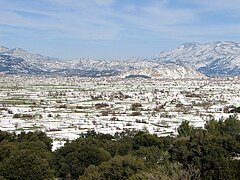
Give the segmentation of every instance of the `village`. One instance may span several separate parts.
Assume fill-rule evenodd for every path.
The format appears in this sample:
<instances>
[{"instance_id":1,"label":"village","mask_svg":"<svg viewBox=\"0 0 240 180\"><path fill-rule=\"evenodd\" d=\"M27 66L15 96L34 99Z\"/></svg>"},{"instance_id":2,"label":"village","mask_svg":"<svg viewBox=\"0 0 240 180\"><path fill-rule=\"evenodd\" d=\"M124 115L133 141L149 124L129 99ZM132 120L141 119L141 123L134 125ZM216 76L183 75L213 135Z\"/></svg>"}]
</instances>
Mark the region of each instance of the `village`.
<instances>
[{"instance_id":1,"label":"village","mask_svg":"<svg viewBox=\"0 0 240 180\"><path fill-rule=\"evenodd\" d=\"M231 78L183 79L175 80L169 79L129 78L113 77L99 77L95 78L74 76L70 77L58 76L15 75L0 75L0 130L19 133L23 131L33 131L40 130L46 132L48 136L53 139L53 150L63 145L66 140L73 140L93 129L97 133L113 134L127 130L137 130L148 131L159 136L173 136L177 135L177 128L183 121L187 120L195 127L204 127L205 122L212 119L218 120L227 118L231 115L236 115L231 110L240 106L240 83L239 78Z\"/></svg>"}]
</instances>

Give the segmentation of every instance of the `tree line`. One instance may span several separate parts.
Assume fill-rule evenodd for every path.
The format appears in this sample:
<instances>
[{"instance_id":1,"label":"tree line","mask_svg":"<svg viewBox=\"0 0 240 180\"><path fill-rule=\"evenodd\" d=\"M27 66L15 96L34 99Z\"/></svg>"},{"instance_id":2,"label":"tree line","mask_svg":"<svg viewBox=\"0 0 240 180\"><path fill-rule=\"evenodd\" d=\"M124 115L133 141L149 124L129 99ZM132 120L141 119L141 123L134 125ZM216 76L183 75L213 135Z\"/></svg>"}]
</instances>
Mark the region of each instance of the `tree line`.
<instances>
[{"instance_id":1,"label":"tree line","mask_svg":"<svg viewBox=\"0 0 240 180\"><path fill-rule=\"evenodd\" d=\"M123 132L117 133L113 136L109 134L98 134L94 131L90 131L86 134L71 142L67 141L65 145L53 152L51 151L52 145L52 140L43 132L22 132L19 134L0 131L0 179L52 179L56 178L63 179L79 179L83 180L100 179L98 180L109 179L113 180L124 179L138 180L143 179L164 179L168 180L197 179L239 179L240 175L240 122L236 116L231 116L224 120L211 120L207 122L204 129L191 126L188 121L183 121L178 128L178 136L174 137L159 137L146 131L134 131L127 130Z\"/></svg>"}]
</instances>

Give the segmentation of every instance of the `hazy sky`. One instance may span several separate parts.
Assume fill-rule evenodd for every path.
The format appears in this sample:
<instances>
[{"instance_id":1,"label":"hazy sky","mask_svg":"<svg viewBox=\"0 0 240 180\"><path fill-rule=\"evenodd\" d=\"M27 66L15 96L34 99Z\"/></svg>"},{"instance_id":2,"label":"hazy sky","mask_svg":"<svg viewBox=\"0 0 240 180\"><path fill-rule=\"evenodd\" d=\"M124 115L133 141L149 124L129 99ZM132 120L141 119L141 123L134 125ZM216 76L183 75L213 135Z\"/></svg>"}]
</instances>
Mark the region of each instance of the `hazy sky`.
<instances>
[{"instance_id":1,"label":"hazy sky","mask_svg":"<svg viewBox=\"0 0 240 180\"><path fill-rule=\"evenodd\" d=\"M240 42L240 0L0 0L0 45L6 46L11 48L20 47L34 53L39 53L51 56L63 58L85 57L104 58L123 58L135 56L140 57L151 57L164 50L172 49L185 42L205 42L221 40L226 40Z\"/></svg>"}]
</instances>

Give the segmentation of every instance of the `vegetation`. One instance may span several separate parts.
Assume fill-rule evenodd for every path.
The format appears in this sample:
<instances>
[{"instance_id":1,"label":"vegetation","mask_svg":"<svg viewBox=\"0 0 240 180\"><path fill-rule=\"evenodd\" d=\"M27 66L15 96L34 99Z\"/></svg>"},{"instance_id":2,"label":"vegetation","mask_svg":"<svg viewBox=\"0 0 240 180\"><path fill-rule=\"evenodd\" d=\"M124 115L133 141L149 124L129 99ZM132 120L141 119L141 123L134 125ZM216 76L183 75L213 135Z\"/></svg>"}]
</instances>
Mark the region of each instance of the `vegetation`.
<instances>
[{"instance_id":1,"label":"vegetation","mask_svg":"<svg viewBox=\"0 0 240 180\"><path fill-rule=\"evenodd\" d=\"M236 107L238 108L235 108L229 111L229 113L240 113L240 107Z\"/></svg>"},{"instance_id":2,"label":"vegetation","mask_svg":"<svg viewBox=\"0 0 240 180\"><path fill-rule=\"evenodd\" d=\"M239 179L240 175L240 162L239 158L240 154L240 122L234 115L224 120L211 120L207 122L204 129L193 128L188 121L183 121L178 130L179 135L176 137L158 137L147 132L129 131L118 133L114 136L107 134L97 134L94 132L90 132L71 142L67 142L64 146L53 152L51 150L51 146L52 140L42 132L33 132L16 134L0 131L0 179L51 179L55 178L66 179L79 179L83 180L100 179L130 179L134 180L147 179L164 179L168 180L193 179Z\"/></svg>"},{"instance_id":3,"label":"vegetation","mask_svg":"<svg viewBox=\"0 0 240 180\"><path fill-rule=\"evenodd\" d=\"M150 79L151 77L150 76L142 75L128 75L130 76L126 76L126 78L143 78Z\"/></svg>"}]
</instances>

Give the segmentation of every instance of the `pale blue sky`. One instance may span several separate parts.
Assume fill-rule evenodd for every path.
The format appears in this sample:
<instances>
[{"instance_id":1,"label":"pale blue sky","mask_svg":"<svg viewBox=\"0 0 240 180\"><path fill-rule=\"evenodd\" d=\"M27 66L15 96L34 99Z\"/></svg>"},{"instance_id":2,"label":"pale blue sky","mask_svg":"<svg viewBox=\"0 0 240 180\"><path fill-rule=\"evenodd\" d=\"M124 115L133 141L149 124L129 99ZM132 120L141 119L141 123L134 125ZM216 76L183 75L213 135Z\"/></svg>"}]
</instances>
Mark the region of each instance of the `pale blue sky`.
<instances>
[{"instance_id":1,"label":"pale blue sky","mask_svg":"<svg viewBox=\"0 0 240 180\"><path fill-rule=\"evenodd\" d=\"M175 48L181 44L187 42L207 42L221 40L240 42L240 0L0 0L0 45L6 46L11 48L20 47L34 53L39 53L50 56L62 58L88 57L99 58L108 58L147 57L152 57L162 51Z\"/></svg>"}]
</instances>

